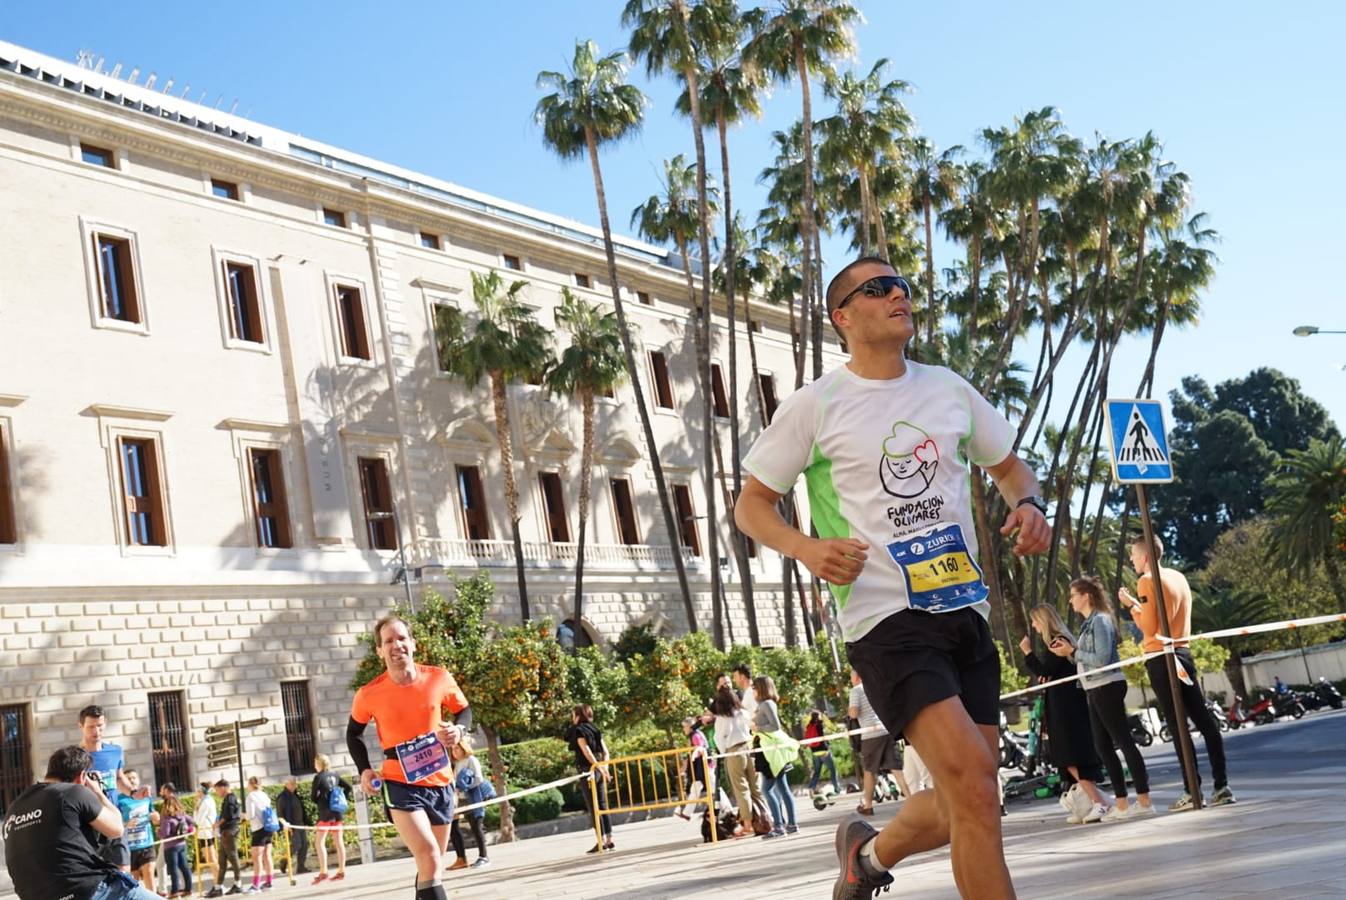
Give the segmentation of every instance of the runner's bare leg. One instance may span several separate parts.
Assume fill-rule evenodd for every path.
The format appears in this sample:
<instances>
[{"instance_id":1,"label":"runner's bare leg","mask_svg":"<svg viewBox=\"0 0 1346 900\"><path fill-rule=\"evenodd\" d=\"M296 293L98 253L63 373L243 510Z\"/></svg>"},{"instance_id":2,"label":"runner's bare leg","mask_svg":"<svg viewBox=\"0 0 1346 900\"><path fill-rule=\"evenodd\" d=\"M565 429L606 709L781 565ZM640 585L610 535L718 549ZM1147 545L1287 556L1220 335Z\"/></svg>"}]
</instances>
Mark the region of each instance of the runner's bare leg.
<instances>
[{"instance_id":1,"label":"runner's bare leg","mask_svg":"<svg viewBox=\"0 0 1346 900\"><path fill-rule=\"evenodd\" d=\"M429 883L439 877L443 854L448 841L449 825L431 825L425 813L419 810L414 812L394 809L389 812L398 833L411 852L416 863L418 882Z\"/></svg>"},{"instance_id":2,"label":"runner's bare leg","mask_svg":"<svg viewBox=\"0 0 1346 900\"><path fill-rule=\"evenodd\" d=\"M953 842L952 862L956 885L963 897L990 900L1014 898L1014 891L1004 859L998 797L995 747L999 742L998 727L974 724L956 696L925 707L907 726L904 733L930 770L936 788L914 794L876 838L874 852L880 863L889 868L906 857Z\"/></svg>"}]
</instances>

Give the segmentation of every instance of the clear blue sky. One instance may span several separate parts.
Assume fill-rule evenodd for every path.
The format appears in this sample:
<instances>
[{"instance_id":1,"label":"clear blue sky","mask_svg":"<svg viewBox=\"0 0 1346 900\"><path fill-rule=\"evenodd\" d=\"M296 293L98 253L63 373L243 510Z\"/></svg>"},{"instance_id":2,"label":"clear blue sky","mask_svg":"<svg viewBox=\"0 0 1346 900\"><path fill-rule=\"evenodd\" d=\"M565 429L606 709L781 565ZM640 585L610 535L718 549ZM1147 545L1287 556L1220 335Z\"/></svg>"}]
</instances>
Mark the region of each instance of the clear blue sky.
<instances>
[{"instance_id":1,"label":"clear blue sky","mask_svg":"<svg viewBox=\"0 0 1346 900\"><path fill-rule=\"evenodd\" d=\"M942 147L957 143L975 147L978 131L1044 105L1057 106L1071 131L1088 140L1096 130L1115 140L1153 130L1165 143L1167 156L1193 178L1195 201L1223 236L1218 279L1207 293L1200 326L1166 336L1157 383L1165 395L1184 375L1199 374L1213 383L1266 364L1289 373L1346 427L1346 335L1293 338L1290 330L1301 323L1346 330L1346 293L1334 271L1346 191L1339 169L1346 133L1341 35L1346 34L1346 5L1318 0L1281 9L1262 2L1005 3L989 2L861 3L868 22L858 30L861 67L888 56L892 74L916 85L908 103L923 132ZM576 38L594 38L605 51L623 46L619 3L588 0L479 3L326 3L241 0L223 8L143 2L111 15L105 3L71 0L54 8L30 2L0 8L0 38L69 60L83 47L183 85L238 104L254 119L528 205L597 224L589 167L559 162L545 150L532 117L539 69L564 69ZM603 158L614 225L624 226L630 210L656 189L661 159L692 150L689 126L673 114L671 81L648 82L633 72L652 100L643 134ZM736 205L754 215L763 197L755 175L770 161L770 131L788 126L799 114L796 90L777 87L762 119L732 133ZM1148 348L1137 342L1123 346L1114 367L1114 394L1133 390ZM824 251L835 262L845 249L836 241ZM815 115L829 104L816 92Z\"/></svg>"}]
</instances>

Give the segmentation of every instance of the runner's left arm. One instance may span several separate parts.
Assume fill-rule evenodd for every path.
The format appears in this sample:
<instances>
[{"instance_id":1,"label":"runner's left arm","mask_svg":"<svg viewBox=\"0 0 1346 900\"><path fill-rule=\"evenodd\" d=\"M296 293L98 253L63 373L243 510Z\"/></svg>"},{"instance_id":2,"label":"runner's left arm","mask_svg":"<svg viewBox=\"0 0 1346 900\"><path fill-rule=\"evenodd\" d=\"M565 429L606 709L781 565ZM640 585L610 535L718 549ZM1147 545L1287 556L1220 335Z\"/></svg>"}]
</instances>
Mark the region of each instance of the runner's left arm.
<instances>
[{"instance_id":1,"label":"runner's left arm","mask_svg":"<svg viewBox=\"0 0 1346 900\"><path fill-rule=\"evenodd\" d=\"M1042 512L1030 504L1018 505L1022 500L1039 494L1040 490L1037 478L1032 469L1012 451L997 464L985 468L1010 508L1010 512L1000 530L1002 534L1018 533L1013 552L1019 555L1038 554L1044 552L1050 544L1051 528Z\"/></svg>"}]
</instances>

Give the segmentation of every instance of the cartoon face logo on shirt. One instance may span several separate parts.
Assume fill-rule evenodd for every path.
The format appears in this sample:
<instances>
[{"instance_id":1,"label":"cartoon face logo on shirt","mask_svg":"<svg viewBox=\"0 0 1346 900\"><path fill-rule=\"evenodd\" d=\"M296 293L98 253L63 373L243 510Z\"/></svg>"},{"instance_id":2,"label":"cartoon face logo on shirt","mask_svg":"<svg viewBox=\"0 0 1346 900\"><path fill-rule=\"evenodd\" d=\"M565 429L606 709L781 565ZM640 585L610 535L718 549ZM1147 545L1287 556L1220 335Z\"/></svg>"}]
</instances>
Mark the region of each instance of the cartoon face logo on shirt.
<instances>
[{"instance_id":1,"label":"cartoon face logo on shirt","mask_svg":"<svg viewBox=\"0 0 1346 900\"><path fill-rule=\"evenodd\" d=\"M916 498L928 490L935 476L939 462L939 452L936 442L923 430L905 421L899 421L893 425L891 434L883 442L879 470L883 488L890 495L901 498Z\"/></svg>"}]
</instances>

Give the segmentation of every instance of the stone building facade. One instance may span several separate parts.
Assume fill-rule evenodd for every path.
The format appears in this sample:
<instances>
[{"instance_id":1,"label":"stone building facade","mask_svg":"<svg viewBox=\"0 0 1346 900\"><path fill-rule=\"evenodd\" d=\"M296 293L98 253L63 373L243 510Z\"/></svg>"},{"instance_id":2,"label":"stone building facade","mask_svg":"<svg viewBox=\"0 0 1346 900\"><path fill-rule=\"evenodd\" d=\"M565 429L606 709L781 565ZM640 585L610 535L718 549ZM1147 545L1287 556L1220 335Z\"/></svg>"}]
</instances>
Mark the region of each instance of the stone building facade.
<instances>
[{"instance_id":1,"label":"stone building facade","mask_svg":"<svg viewBox=\"0 0 1346 900\"><path fill-rule=\"evenodd\" d=\"M240 718L267 720L244 735L246 769L271 779L305 768L314 749L345 759L342 741L360 632L402 596L402 553L417 584L485 568L496 575L498 619L517 620L512 556L490 397L441 373L435 343L436 308L471 305L471 273L493 270L528 281L526 297L548 329L563 286L596 304L612 303L597 230L0 43L0 384L0 799L38 774L52 749L77 737L76 712L91 701L108 707L111 739L125 747L130 764L184 782L219 776L205 761L204 729ZM528 384L509 387L532 615L585 630L602 646L634 622L649 621L674 634L687 628L648 460L657 452L691 526L684 548L701 626L711 619L693 330L680 264L664 250L622 237L617 244L621 287L642 348L658 447L645 446L628 384L600 402L583 623L570 622L580 431L578 407ZM784 313L759 303L754 338L763 376L776 397L789 393L794 371ZM763 548L752 561L763 643L780 644L785 632L779 557ZM740 326L738 385L746 443L759 431L762 418ZM735 568L723 562L734 637L747 641ZM724 310L717 307L715 357L728 378ZM716 419L727 455L729 422ZM719 499L721 548L729 533Z\"/></svg>"}]
</instances>

